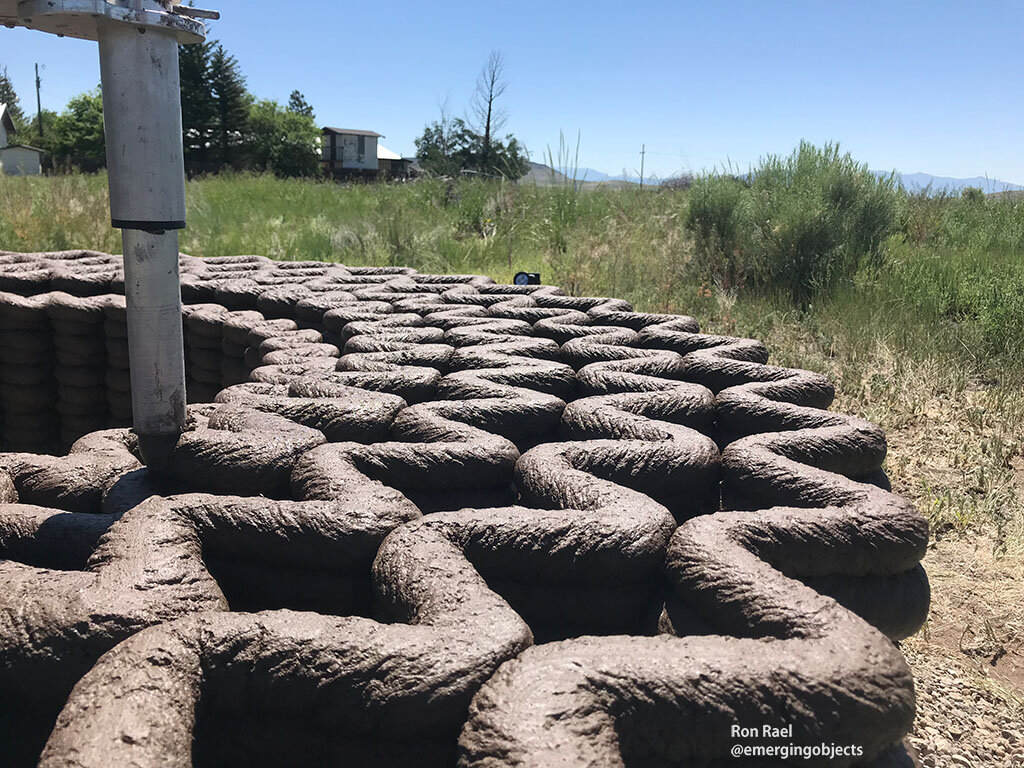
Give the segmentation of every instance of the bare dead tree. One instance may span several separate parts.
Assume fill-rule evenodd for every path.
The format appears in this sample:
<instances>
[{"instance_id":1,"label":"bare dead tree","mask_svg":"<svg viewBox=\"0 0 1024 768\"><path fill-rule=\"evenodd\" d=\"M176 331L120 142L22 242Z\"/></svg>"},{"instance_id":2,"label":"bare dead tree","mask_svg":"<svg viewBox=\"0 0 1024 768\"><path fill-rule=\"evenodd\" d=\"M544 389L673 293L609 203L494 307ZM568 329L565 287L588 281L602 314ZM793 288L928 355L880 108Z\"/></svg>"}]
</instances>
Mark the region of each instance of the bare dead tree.
<instances>
[{"instance_id":1,"label":"bare dead tree","mask_svg":"<svg viewBox=\"0 0 1024 768\"><path fill-rule=\"evenodd\" d=\"M437 122L438 130L437 136L439 147L446 158L451 155L454 148L454 136L456 128L455 121L451 114L449 107L449 100L447 95L444 100L438 100L439 118Z\"/></svg>"},{"instance_id":2,"label":"bare dead tree","mask_svg":"<svg viewBox=\"0 0 1024 768\"><path fill-rule=\"evenodd\" d=\"M488 60L480 72L469 106L471 116L468 121L482 138L482 166L487 168L491 153L492 138L508 121L508 112L496 104L507 88L504 60L500 51L495 50L490 53Z\"/></svg>"}]
</instances>

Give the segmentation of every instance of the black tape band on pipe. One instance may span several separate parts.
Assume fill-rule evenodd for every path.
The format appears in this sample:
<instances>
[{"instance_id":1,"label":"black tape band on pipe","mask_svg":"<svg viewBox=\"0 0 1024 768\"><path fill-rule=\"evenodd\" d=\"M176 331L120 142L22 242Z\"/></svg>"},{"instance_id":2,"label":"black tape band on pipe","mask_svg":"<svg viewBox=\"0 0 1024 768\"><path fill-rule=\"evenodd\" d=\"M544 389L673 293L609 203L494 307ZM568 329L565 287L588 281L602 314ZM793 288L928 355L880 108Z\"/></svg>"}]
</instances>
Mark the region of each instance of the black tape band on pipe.
<instances>
[{"instance_id":1,"label":"black tape band on pipe","mask_svg":"<svg viewBox=\"0 0 1024 768\"><path fill-rule=\"evenodd\" d=\"M112 227L119 229L124 229L139 230L154 233L158 233L170 230L186 229L186 223L184 220L174 221L139 221L112 219Z\"/></svg>"}]
</instances>

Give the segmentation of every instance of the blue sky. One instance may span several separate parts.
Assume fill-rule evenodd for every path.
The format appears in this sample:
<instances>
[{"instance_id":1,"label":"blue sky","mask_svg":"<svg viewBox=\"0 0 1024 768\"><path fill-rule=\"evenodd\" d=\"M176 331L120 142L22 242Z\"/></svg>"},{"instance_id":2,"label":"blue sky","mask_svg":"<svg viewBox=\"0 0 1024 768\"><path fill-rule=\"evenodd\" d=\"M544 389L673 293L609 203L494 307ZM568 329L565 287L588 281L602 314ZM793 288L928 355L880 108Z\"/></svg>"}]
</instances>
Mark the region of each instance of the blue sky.
<instances>
[{"instance_id":1,"label":"blue sky","mask_svg":"<svg viewBox=\"0 0 1024 768\"><path fill-rule=\"evenodd\" d=\"M477 73L493 48L504 52L510 85L505 100L512 130L541 162L549 147L557 151L560 131L573 143L580 134L579 163L614 174L639 167L641 144L647 144L646 170L662 176L732 163L744 169L766 153L787 153L802 139L837 142L873 168L961 177L983 175L1024 184L1024 78L1020 73L1019 52L1024 40L1024 2L963 2L634 2L595 0L586 3L488 0L303 4L304 13L291 13L292 4L262 0L201 0L196 4L223 12L210 33L238 58L253 94L285 102L292 89L300 89L315 108L320 124L372 129L385 135L384 145L405 155L414 152L413 141L446 97L453 112L463 113ZM43 106L60 110L70 96L99 83L96 44L58 39L33 31L0 29L0 66L7 66L27 112L34 112L32 63L44 63Z\"/></svg>"}]
</instances>

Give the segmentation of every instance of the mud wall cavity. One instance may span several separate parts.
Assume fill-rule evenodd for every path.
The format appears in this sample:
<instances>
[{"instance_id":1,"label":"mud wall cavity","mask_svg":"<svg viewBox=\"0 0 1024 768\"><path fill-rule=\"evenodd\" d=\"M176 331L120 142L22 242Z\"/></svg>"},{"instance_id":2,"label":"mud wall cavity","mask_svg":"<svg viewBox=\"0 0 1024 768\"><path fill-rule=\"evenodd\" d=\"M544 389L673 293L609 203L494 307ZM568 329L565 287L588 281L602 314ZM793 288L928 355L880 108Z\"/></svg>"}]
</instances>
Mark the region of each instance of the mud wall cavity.
<instances>
[{"instance_id":1,"label":"mud wall cavity","mask_svg":"<svg viewBox=\"0 0 1024 768\"><path fill-rule=\"evenodd\" d=\"M702 334L690 317L639 313L619 299L567 296L556 287L497 285L490 278L243 257L204 260L181 256L190 422L163 474L142 467L133 438L122 273L116 256L79 252L0 255L0 473L0 752L12 766L366 765L557 766L740 765L730 747L781 743L734 738L731 727L791 726L790 746L849 745L859 750L807 765L909 765L904 739L914 717L913 680L896 644L923 624L930 594L920 562L927 542L927 524L908 502L890 493L883 471L885 438L875 425L827 410L835 393L828 381L814 373L772 366L758 341Z\"/></svg>"}]
</instances>

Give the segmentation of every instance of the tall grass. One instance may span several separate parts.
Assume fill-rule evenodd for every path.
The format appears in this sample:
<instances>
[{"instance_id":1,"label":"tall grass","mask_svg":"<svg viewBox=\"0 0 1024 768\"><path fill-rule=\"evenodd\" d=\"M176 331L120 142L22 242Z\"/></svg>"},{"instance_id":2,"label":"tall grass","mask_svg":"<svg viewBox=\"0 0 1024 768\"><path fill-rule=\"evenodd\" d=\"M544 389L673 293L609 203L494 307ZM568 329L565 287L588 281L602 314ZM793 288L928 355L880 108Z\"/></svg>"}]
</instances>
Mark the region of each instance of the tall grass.
<instances>
[{"instance_id":1,"label":"tall grass","mask_svg":"<svg viewBox=\"0 0 1024 768\"><path fill-rule=\"evenodd\" d=\"M789 317L805 318L863 307L874 321L846 324L848 339L875 335L875 326L892 325L902 348L926 348L1004 375L1024 367L1024 198L1004 197L902 196L894 203L892 186L864 179L861 168L831 148L819 151L805 146L788 159L769 158L748 181L726 176L698 177L690 190L584 190L572 181L551 187L474 179L451 182L427 179L413 184L337 184L249 175L222 175L188 182L189 227L181 232L182 251L202 256L258 253L278 259L311 259L354 264L407 264L423 270L483 272L505 280L518 270L535 271L572 291L626 296L644 308L696 312L709 309L708 293L731 303L733 319L746 307L772 306ZM120 252L119 234L110 227L104 174L28 178L0 177L0 250L45 250L81 247ZM799 299L830 282L831 291L811 311ZM573 159L562 142L557 165L569 167Z\"/></svg>"},{"instance_id":2,"label":"tall grass","mask_svg":"<svg viewBox=\"0 0 1024 768\"><path fill-rule=\"evenodd\" d=\"M907 211L905 231L907 240L913 244L945 247L975 251L988 251L1001 252L1009 256L1018 255L1024 251L1024 196L1014 193L989 196L953 196L946 193L931 194L926 190L907 196Z\"/></svg>"},{"instance_id":3,"label":"tall grass","mask_svg":"<svg viewBox=\"0 0 1024 768\"><path fill-rule=\"evenodd\" d=\"M750 260L753 215L748 184L742 180L731 175L711 174L695 178L690 189L686 227L694 235L696 258L694 266L706 280L729 290L743 287L748 272L752 267Z\"/></svg>"},{"instance_id":4,"label":"tall grass","mask_svg":"<svg viewBox=\"0 0 1024 768\"><path fill-rule=\"evenodd\" d=\"M43 178L0 176L0 250L30 251L87 248L117 253L121 251L119 231L111 229L106 178L105 174L76 174Z\"/></svg>"}]
</instances>

